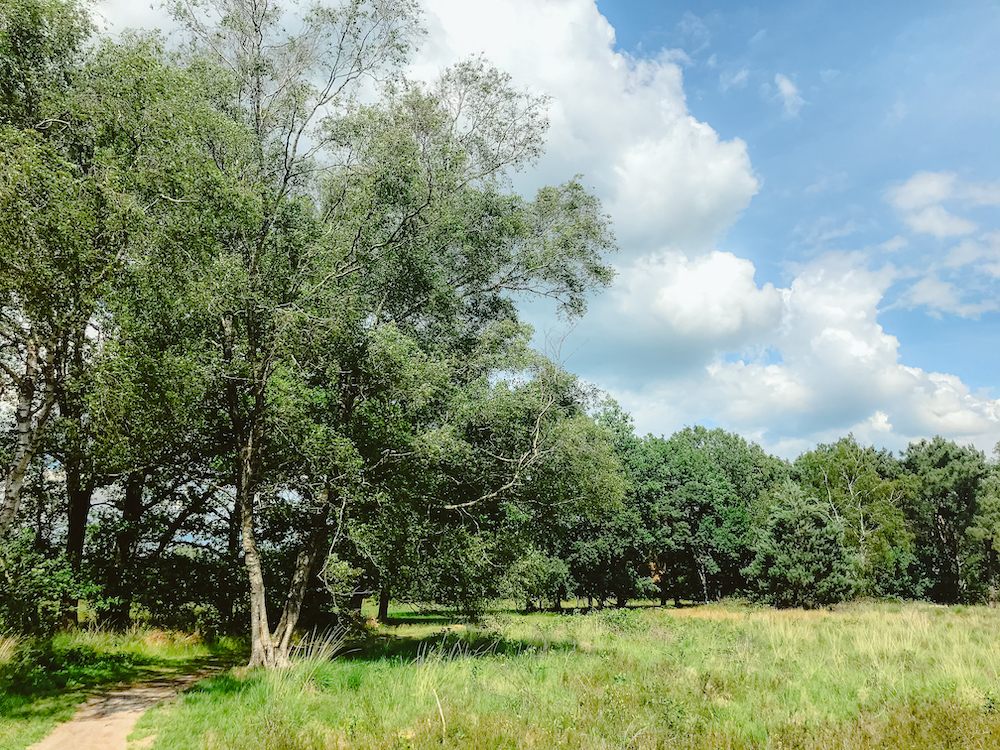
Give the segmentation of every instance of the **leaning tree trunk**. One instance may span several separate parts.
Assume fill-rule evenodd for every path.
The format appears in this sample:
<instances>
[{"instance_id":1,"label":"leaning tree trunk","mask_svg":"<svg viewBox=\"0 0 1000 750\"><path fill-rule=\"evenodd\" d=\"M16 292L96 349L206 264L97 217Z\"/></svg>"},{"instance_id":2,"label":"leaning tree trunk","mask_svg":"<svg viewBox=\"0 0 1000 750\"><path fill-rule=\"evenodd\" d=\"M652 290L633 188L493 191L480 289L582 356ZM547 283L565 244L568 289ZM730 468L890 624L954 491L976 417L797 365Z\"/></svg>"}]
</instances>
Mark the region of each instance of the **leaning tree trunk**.
<instances>
[{"instance_id":1,"label":"leaning tree trunk","mask_svg":"<svg viewBox=\"0 0 1000 750\"><path fill-rule=\"evenodd\" d=\"M315 573L320 556L325 549L328 538L327 517L331 493L330 490L325 490L317 507L311 515L311 526L309 538L297 557L295 568L280 622L274 635L279 661L290 662L289 651L293 634L299 618L310 580Z\"/></svg>"}]
</instances>

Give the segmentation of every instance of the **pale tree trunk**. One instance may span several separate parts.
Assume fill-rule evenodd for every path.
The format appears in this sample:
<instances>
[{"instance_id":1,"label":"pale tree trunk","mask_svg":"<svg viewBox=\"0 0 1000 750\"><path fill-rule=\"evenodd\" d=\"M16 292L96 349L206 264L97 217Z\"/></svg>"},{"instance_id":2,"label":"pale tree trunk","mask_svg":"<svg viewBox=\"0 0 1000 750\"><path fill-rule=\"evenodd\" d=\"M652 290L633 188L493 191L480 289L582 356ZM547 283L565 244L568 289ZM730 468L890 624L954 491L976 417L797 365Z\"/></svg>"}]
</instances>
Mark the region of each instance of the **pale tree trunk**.
<instances>
[{"instance_id":1,"label":"pale tree trunk","mask_svg":"<svg viewBox=\"0 0 1000 750\"><path fill-rule=\"evenodd\" d=\"M248 576L251 629L251 655L248 666L263 666L271 668L285 666L279 655L271 636L268 620L265 591L260 555L255 535L254 524L254 493L250 485L251 472L250 459L254 449L252 443L240 450L240 476L237 491L237 497L241 513L241 531L245 565Z\"/></svg>"},{"instance_id":2,"label":"pale tree trunk","mask_svg":"<svg viewBox=\"0 0 1000 750\"><path fill-rule=\"evenodd\" d=\"M245 568L248 576L251 635L251 655L248 666L264 666L270 668L285 666L288 662L280 659L270 632L260 554L254 530L257 476L266 410L265 390L268 377L268 363L264 361L255 363L251 385L253 401L246 414L242 405L240 385L235 378L228 378L226 389L229 414L236 440L236 502L240 515L240 529ZM234 329L232 316L224 315L221 321L224 359L230 362L234 361ZM251 343L251 351L257 351L256 347Z\"/></svg>"},{"instance_id":3,"label":"pale tree trunk","mask_svg":"<svg viewBox=\"0 0 1000 750\"><path fill-rule=\"evenodd\" d=\"M300 615L303 602L307 593L309 581L315 572L320 556L325 549L328 540L327 527L327 517L331 493L328 488L323 493L316 509L311 515L311 530L305 545L299 553L280 622L274 634L274 640L277 646L279 660L286 662L290 661L289 653L292 637Z\"/></svg>"},{"instance_id":4,"label":"pale tree trunk","mask_svg":"<svg viewBox=\"0 0 1000 750\"><path fill-rule=\"evenodd\" d=\"M15 378L18 394L16 413L16 426L17 436L13 456L5 468L3 502L0 508L0 538L6 535L14 523L19 509L21 496L31 461L35 454L55 402L56 393L53 378L44 372L52 369L52 352L47 352L44 364L40 357L38 342L29 336L26 345L25 372Z\"/></svg>"}]
</instances>

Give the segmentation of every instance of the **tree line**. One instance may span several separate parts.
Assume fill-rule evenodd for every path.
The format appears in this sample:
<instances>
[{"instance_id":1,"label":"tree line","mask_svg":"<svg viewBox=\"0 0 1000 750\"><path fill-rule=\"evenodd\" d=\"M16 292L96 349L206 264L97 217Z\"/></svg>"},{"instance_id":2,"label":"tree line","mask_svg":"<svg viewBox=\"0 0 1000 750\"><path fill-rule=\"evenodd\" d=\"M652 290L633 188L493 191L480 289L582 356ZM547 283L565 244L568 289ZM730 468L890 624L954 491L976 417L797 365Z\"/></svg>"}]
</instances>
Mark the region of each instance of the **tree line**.
<instances>
[{"instance_id":1,"label":"tree line","mask_svg":"<svg viewBox=\"0 0 1000 750\"><path fill-rule=\"evenodd\" d=\"M668 438L636 437L628 414L532 346L517 303L534 295L552 299L567 320L585 314L588 296L611 283L615 237L598 201L577 175L526 198L511 190L510 176L542 155L548 104L478 57L455 64L430 83L407 80L402 69L423 34L411 0L359 0L301 6L293 17L253 0L178 1L171 8L183 35L171 45L153 31L96 40L87 4L75 0L0 0L0 410L4 491L0 514L0 625L23 630L51 629L80 600L112 627L136 620L249 633L253 664L286 664L295 630L351 610L365 594L378 597L383 618L390 600L432 602L473 612L491 597L553 603L577 595L597 604L651 596L685 602L754 595L779 606L818 606L856 595L974 601L995 599L998 479L982 453L937 438L912 445L899 459L846 438L786 463L732 433L691 427Z\"/></svg>"}]
</instances>

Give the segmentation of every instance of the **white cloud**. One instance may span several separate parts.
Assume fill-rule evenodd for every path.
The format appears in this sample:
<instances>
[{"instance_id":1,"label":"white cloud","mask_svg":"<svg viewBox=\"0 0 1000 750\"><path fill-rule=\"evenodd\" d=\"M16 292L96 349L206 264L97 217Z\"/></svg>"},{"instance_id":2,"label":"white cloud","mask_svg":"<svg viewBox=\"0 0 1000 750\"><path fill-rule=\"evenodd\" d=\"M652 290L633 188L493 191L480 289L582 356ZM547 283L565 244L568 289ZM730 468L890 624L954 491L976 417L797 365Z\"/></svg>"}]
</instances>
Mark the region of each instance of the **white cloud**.
<instances>
[{"instance_id":1,"label":"white cloud","mask_svg":"<svg viewBox=\"0 0 1000 750\"><path fill-rule=\"evenodd\" d=\"M642 259L634 266L623 271L615 292L619 313L648 330L654 330L653 337L686 338L709 342L716 348L742 348L780 324L782 307L781 295L769 282L759 289L754 280L755 268L749 260L738 258L732 254L715 251L708 255L691 259L680 253L663 253Z\"/></svg>"},{"instance_id":2,"label":"white cloud","mask_svg":"<svg viewBox=\"0 0 1000 750\"><path fill-rule=\"evenodd\" d=\"M787 117L796 117L805 102L795 84L788 78L782 74L775 75L775 83L778 88L778 92L783 102L784 112Z\"/></svg>"},{"instance_id":3,"label":"white cloud","mask_svg":"<svg viewBox=\"0 0 1000 750\"><path fill-rule=\"evenodd\" d=\"M914 231L931 234L937 237L947 237L972 233L978 228L976 223L951 214L939 205L933 205L905 216L905 221Z\"/></svg>"},{"instance_id":4,"label":"white cloud","mask_svg":"<svg viewBox=\"0 0 1000 750\"><path fill-rule=\"evenodd\" d=\"M887 252L895 252L907 246L910 243L905 238L897 234L895 237L879 245L881 249Z\"/></svg>"},{"instance_id":5,"label":"white cloud","mask_svg":"<svg viewBox=\"0 0 1000 750\"><path fill-rule=\"evenodd\" d=\"M1000 183L974 183L963 185L962 195L974 205L980 206L985 205L1000 206Z\"/></svg>"},{"instance_id":6,"label":"white cloud","mask_svg":"<svg viewBox=\"0 0 1000 750\"><path fill-rule=\"evenodd\" d=\"M961 291L951 282L942 281L937 274L932 272L918 281L902 295L897 305L911 307L926 306L931 314L937 316L942 312L950 312L966 318L977 318L984 312L997 309L997 304L990 299L976 304L964 302Z\"/></svg>"},{"instance_id":7,"label":"white cloud","mask_svg":"<svg viewBox=\"0 0 1000 750\"><path fill-rule=\"evenodd\" d=\"M724 92L732 88L744 88L747 82L749 75L749 70L745 67L736 72L725 72L720 74L719 79L720 90Z\"/></svg>"},{"instance_id":8,"label":"white cloud","mask_svg":"<svg viewBox=\"0 0 1000 750\"><path fill-rule=\"evenodd\" d=\"M1000 276L997 270L1000 263L1000 232L992 232L981 235L978 239L967 238L951 250L945 260L945 266L952 268L958 268L968 265L979 264L979 268L994 276Z\"/></svg>"},{"instance_id":9,"label":"white cloud","mask_svg":"<svg viewBox=\"0 0 1000 750\"><path fill-rule=\"evenodd\" d=\"M902 213L904 221L916 232L930 234L940 238L969 234L976 231L978 226L975 222L952 214L941 205L945 201L956 200L975 205L989 204L994 200L1000 203L1000 186L988 183L966 184L959 182L956 175L950 172L918 172L906 182L889 189L886 193L887 200Z\"/></svg>"},{"instance_id":10,"label":"white cloud","mask_svg":"<svg viewBox=\"0 0 1000 750\"><path fill-rule=\"evenodd\" d=\"M688 111L677 57L666 52L654 60L636 60L614 50L614 31L591 0L498 0L488 3L469 3L464 0L427 0L426 5L430 39L414 65L416 74L430 78L441 65L481 52L515 77L516 81L553 96L548 151L536 171L517 185L531 191L524 181L556 183L582 171L588 184L594 185L612 216L624 251L636 255L669 246L689 251L708 252L716 238L737 219L759 187L742 140L723 141L709 125L698 121Z\"/></svg>"},{"instance_id":11,"label":"white cloud","mask_svg":"<svg viewBox=\"0 0 1000 750\"><path fill-rule=\"evenodd\" d=\"M719 355L700 372L631 387L624 385L612 392L626 408L633 408L639 430L668 431L706 419L761 441L766 447L791 456L817 441L834 440L852 430L858 438L901 449L912 439L937 434L990 446L1000 435L1000 403L984 394L975 394L955 376L904 366L899 360L899 342L878 324L879 305L897 273L891 266L871 271L860 254L836 253L819 258L801 269L788 288L775 290L782 300L781 324L755 333L764 345L780 352L781 362L747 359L728 361ZM925 286L927 295L936 291Z\"/></svg>"},{"instance_id":12,"label":"white cloud","mask_svg":"<svg viewBox=\"0 0 1000 750\"><path fill-rule=\"evenodd\" d=\"M890 188L887 192L890 203L900 210L912 211L945 201L953 196L955 191L956 174L947 172L918 172L906 182L901 185Z\"/></svg>"},{"instance_id":13,"label":"white cloud","mask_svg":"<svg viewBox=\"0 0 1000 750\"><path fill-rule=\"evenodd\" d=\"M822 176L815 182L805 188L804 193L813 195L831 191L838 191L846 189L849 185L850 181L847 174L843 172L839 172L834 174Z\"/></svg>"}]
</instances>

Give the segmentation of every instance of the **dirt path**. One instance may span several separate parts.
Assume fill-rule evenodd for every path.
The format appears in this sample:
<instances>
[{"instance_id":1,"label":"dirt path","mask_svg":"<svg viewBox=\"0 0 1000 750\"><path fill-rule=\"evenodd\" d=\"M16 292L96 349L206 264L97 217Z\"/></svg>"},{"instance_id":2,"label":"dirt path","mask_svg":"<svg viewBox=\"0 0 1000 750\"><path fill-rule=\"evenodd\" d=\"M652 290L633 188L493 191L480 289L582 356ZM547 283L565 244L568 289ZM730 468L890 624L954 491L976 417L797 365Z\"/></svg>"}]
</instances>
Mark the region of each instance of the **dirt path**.
<instances>
[{"instance_id":1,"label":"dirt path","mask_svg":"<svg viewBox=\"0 0 1000 750\"><path fill-rule=\"evenodd\" d=\"M107 690L92 697L82 705L70 721L60 725L41 741L29 747L28 750L127 750L127 738L139 718L150 708L177 695L200 680L223 671L228 667L220 663L210 665L191 673L165 676ZM153 737L133 744L133 748L149 747Z\"/></svg>"}]
</instances>

